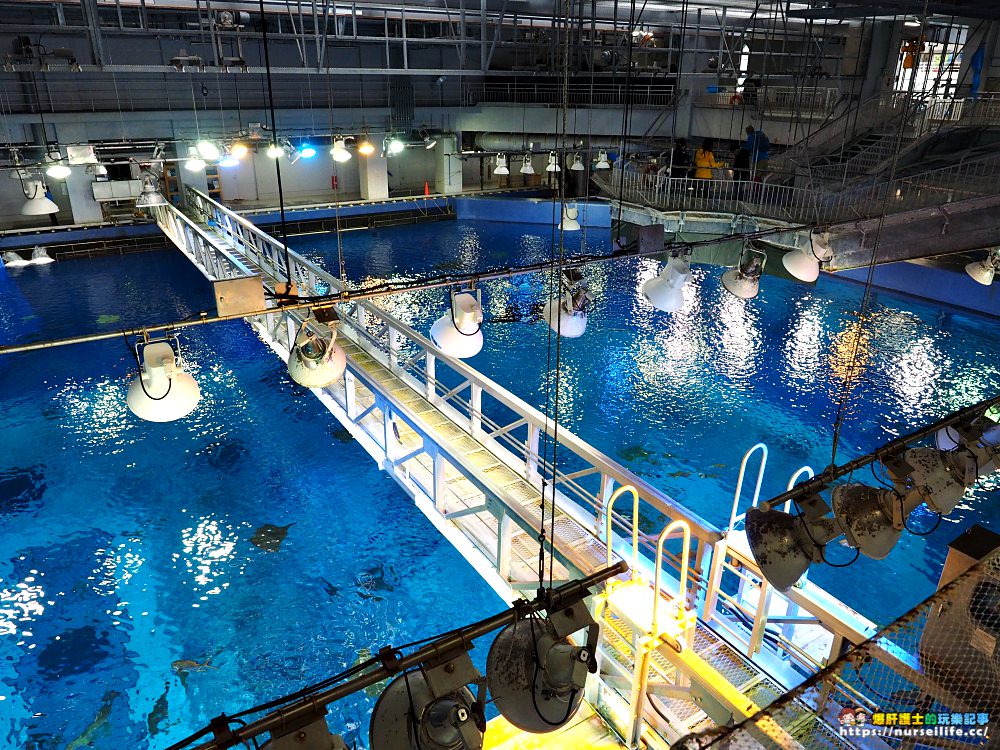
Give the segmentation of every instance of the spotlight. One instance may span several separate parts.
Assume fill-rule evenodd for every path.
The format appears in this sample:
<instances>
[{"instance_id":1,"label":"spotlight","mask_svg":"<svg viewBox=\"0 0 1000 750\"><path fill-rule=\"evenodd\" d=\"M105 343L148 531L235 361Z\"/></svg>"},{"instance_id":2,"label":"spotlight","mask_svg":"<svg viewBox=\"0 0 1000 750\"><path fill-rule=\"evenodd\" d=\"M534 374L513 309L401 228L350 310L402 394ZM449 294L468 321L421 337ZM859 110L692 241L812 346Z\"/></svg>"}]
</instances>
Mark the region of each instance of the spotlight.
<instances>
[{"instance_id":1,"label":"spotlight","mask_svg":"<svg viewBox=\"0 0 1000 750\"><path fill-rule=\"evenodd\" d=\"M994 413L987 411L980 419L955 424L938 430L935 436L936 447L940 450L948 452L964 453L967 461L970 454L976 458L978 476L996 471L998 457L1000 457L1000 425L993 421Z\"/></svg>"},{"instance_id":2,"label":"spotlight","mask_svg":"<svg viewBox=\"0 0 1000 750\"><path fill-rule=\"evenodd\" d=\"M29 216L53 214L59 211L58 205L46 196L46 191L43 183L39 180L33 180L26 183L24 187L24 192L27 198L26 202L22 205L21 214Z\"/></svg>"},{"instance_id":3,"label":"spotlight","mask_svg":"<svg viewBox=\"0 0 1000 750\"><path fill-rule=\"evenodd\" d=\"M965 494L967 488L974 484L978 476L978 461L974 454L964 451L950 453L929 447L920 447L907 449L898 458L882 460L897 491L904 496L914 491L930 509L941 514L949 514Z\"/></svg>"},{"instance_id":4,"label":"spotlight","mask_svg":"<svg viewBox=\"0 0 1000 750\"><path fill-rule=\"evenodd\" d=\"M782 258L783 266L792 276L801 281L808 282L815 282L819 276L821 263L832 259L833 253L828 243L828 234L810 234L810 246L787 252Z\"/></svg>"},{"instance_id":5,"label":"spotlight","mask_svg":"<svg viewBox=\"0 0 1000 750\"><path fill-rule=\"evenodd\" d=\"M561 168L559 164L556 152L551 151L548 158L548 163L546 167L546 172L554 173L555 172L561 172Z\"/></svg>"},{"instance_id":6,"label":"spotlight","mask_svg":"<svg viewBox=\"0 0 1000 750\"><path fill-rule=\"evenodd\" d=\"M608 152L602 149L598 153L598 159L594 169L599 170L603 170L610 169L611 165L608 158Z\"/></svg>"},{"instance_id":7,"label":"spotlight","mask_svg":"<svg viewBox=\"0 0 1000 750\"><path fill-rule=\"evenodd\" d=\"M690 275L690 261L689 256L677 256L671 258L661 271L659 275L645 282L642 288L643 295L649 304L655 308L667 312L675 312L680 310L684 305L683 287Z\"/></svg>"},{"instance_id":8,"label":"spotlight","mask_svg":"<svg viewBox=\"0 0 1000 750\"><path fill-rule=\"evenodd\" d=\"M315 147L308 143L303 143L299 148L299 154L301 158L306 159L310 159L316 156L317 151Z\"/></svg>"},{"instance_id":9,"label":"spotlight","mask_svg":"<svg viewBox=\"0 0 1000 750\"><path fill-rule=\"evenodd\" d=\"M405 145L403 141L395 137L387 139L386 152L390 155L397 155L405 149Z\"/></svg>"},{"instance_id":10,"label":"spotlight","mask_svg":"<svg viewBox=\"0 0 1000 750\"><path fill-rule=\"evenodd\" d=\"M351 153L347 150L345 138L338 138L334 140L330 153L335 162L341 163L349 161L352 157Z\"/></svg>"},{"instance_id":11,"label":"spotlight","mask_svg":"<svg viewBox=\"0 0 1000 750\"><path fill-rule=\"evenodd\" d=\"M593 301L593 296L589 291L588 283L579 271L568 269L561 274L559 299L549 299L543 306L542 315L552 330L558 332L563 338L578 338L584 334L587 326L587 313Z\"/></svg>"},{"instance_id":12,"label":"spotlight","mask_svg":"<svg viewBox=\"0 0 1000 750\"><path fill-rule=\"evenodd\" d=\"M206 161L200 157L199 153L195 147L189 145L188 150L188 157L184 163L185 169L192 172L198 172L203 171L206 167Z\"/></svg>"},{"instance_id":13,"label":"spotlight","mask_svg":"<svg viewBox=\"0 0 1000 750\"><path fill-rule=\"evenodd\" d=\"M479 353L483 345L483 335L481 330L483 318L479 289L457 292L452 288L450 295L450 306L448 311L431 326L430 335L433 343L447 355L458 358L469 358Z\"/></svg>"},{"instance_id":14,"label":"spotlight","mask_svg":"<svg viewBox=\"0 0 1000 750\"><path fill-rule=\"evenodd\" d=\"M167 205L167 201L158 190L158 178L149 172L142 175L143 186L142 190L136 201L136 208L148 208L156 206L163 206Z\"/></svg>"},{"instance_id":15,"label":"spotlight","mask_svg":"<svg viewBox=\"0 0 1000 750\"><path fill-rule=\"evenodd\" d=\"M273 140L268 146L266 150L266 156L272 159L276 159L280 158L286 154L286 152L284 148Z\"/></svg>"},{"instance_id":16,"label":"spotlight","mask_svg":"<svg viewBox=\"0 0 1000 750\"><path fill-rule=\"evenodd\" d=\"M358 147L358 153L366 157L371 156L375 151L375 147L370 141L366 133Z\"/></svg>"},{"instance_id":17,"label":"spotlight","mask_svg":"<svg viewBox=\"0 0 1000 750\"><path fill-rule=\"evenodd\" d=\"M530 617L517 620L499 633L491 646L487 659L487 684L495 706L502 716L519 729L534 733L551 732L568 723L581 705L588 674L597 671L596 654L599 629L585 606L575 606L552 614L543 620ZM586 646L575 646L569 640L570 635L585 628L587 632Z\"/></svg>"},{"instance_id":18,"label":"spotlight","mask_svg":"<svg viewBox=\"0 0 1000 750\"><path fill-rule=\"evenodd\" d=\"M219 167L229 168L237 166L241 163L239 159L233 152L234 147L227 150L218 163Z\"/></svg>"},{"instance_id":19,"label":"spotlight","mask_svg":"<svg viewBox=\"0 0 1000 750\"><path fill-rule=\"evenodd\" d=\"M524 175L531 175L535 173L532 162L532 155L529 153L525 153L523 157L522 165L520 169L520 173Z\"/></svg>"},{"instance_id":20,"label":"spotlight","mask_svg":"<svg viewBox=\"0 0 1000 750\"><path fill-rule=\"evenodd\" d=\"M63 158L57 151L53 151L46 154L45 161L47 165L46 171L46 175L54 179L64 179L71 175L71 169L63 162Z\"/></svg>"},{"instance_id":21,"label":"spotlight","mask_svg":"<svg viewBox=\"0 0 1000 750\"><path fill-rule=\"evenodd\" d=\"M238 160L243 158L248 154L249 150L248 145L238 141L232 144L229 149L229 154Z\"/></svg>"},{"instance_id":22,"label":"spotlight","mask_svg":"<svg viewBox=\"0 0 1000 750\"><path fill-rule=\"evenodd\" d=\"M822 561L822 546L839 535L841 531L834 520L829 518L816 518L808 521L805 516L796 516L773 509L750 508L747 512L745 527L752 554L766 579L779 590L785 591L794 585L806 572L812 562Z\"/></svg>"},{"instance_id":23,"label":"spotlight","mask_svg":"<svg viewBox=\"0 0 1000 750\"><path fill-rule=\"evenodd\" d=\"M506 156L498 153L495 158L495 162L494 175L509 175L510 173L507 162Z\"/></svg>"},{"instance_id":24,"label":"spotlight","mask_svg":"<svg viewBox=\"0 0 1000 750\"><path fill-rule=\"evenodd\" d=\"M310 388L323 388L337 381L343 374L346 368L346 356L344 351L336 342L336 329L329 329L330 338L317 334L310 328L307 320L302 323L287 362L287 368L290 376L297 384Z\"/></svg>"},{"instance_id":25,"label":"spotlight","mask_svg":"<svg viewBox=\"0 0 1000 750\"><path fill-rule=\"evenodd\" d=\"M138 342L135 349L137 361L140 365L140 373L128 385L127 404L130 411L138 417L147 421L160 422L174 421L190 414L200 401L200 389L193 377L185 371L177 337Z\"/></svg>"},{"instance_id":26,"label":"spotlight","mask_svg":"<svg viewBox=\"0 0 1000 750\"><path fill-rule=\"evenodd\" d=\"M202 140L197 143L196 148L199 155L206 161L217 161L221 155L221 151L218 145L212 141Z\"/></svg>"},{"instance_id":27,"label":"spotlight","mask_svg":"<svg viewBox=\"0 0 1000 750\"><path fill-rule=\"evenodd\" d=\"M369 746L378 750L477 750L481 748L485 723L482 700L475 698L467 685L483 681L466 651L455 657L442 660L434 666L422 665L419 669L404 673L393 680L381 694L371 714Z\"/></svg>"},{"instance_id":28,"label":"spotlight","mask_svg":"<svg viewBox=\"0 0 1000 750\"><path fill-rule=\"evenodd\" d=\"M586 169L579 154L575 154L573 157L573 162L570 168L573 171L583 171Z\"/></svg>"},{"instance_id":29,"label":"spotlight","mask_svg":"<svg viewBox=\"0 0 1000 750\"><path fill-rule=\"evenodd\" d=\"M980 284L987 286L991 285L994 280L997 270L1000 269L1000 248L993 248L989 252L986 258L980 261L970 263L965 266L966 273L975 281Z\"/></svg>"},{"instance_id":30,"label":"spotlight","mask_svg":"<svg viewBox=\"0 0 1000 750\"><path fill-rule=\"evenodd\" d=\"M735 267L724 272L722 276L722 285L733 295L741 299L753 299L759 294L759 284L767 254L747 244L742 253L738 263Z\"/></svg>"},{"instance_id":31,"label":"spotlight","mask_svg":"<svg viewBox=\"0 0 1000 750\"><path fill-rule=\"evenodd\" d=\"M425 131L423 135L422 142L426 150L430 150L434 148L437 144L437 140L433 138Z\"/></svg>"},{"instance_id":32,"label":"spotlight","mask_svg":"<svg viewBox=\"0 0 1000 750\"><path fill-rule=\"evenodd\" d=\"M888 489L879 489L861 484L841 484L832 490L832 509L849 545L871 559L881 560L887 556L898 541L905 526L905 520L922 501L916 493L900 496Z\"/></svg>"},{"instance_id":33,"label":"spotlight","mask_svg":"<svg viewBox=\"0 0 1000 750\"><path fill-rule=\"evenodd\" d=\"M579 212L578 206L575 204L565 204L563 207L563 215L560 224L560 228L564 231L580 231L581 226L578 220Z\"/></svg>"}]
</instances>

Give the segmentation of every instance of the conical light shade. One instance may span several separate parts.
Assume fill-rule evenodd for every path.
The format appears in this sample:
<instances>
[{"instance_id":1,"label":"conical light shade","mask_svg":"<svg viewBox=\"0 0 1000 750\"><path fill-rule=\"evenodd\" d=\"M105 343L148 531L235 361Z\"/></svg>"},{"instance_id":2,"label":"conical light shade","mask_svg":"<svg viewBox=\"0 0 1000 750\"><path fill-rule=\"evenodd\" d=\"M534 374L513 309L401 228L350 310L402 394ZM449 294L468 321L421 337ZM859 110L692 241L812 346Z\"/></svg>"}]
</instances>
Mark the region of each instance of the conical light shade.
<instances>
[{"instance_id":1,"label":"conical light shade","mask_svg":"<svg viewBox=\"0 0 1000 750\"><path fill-rule=\"evenodd\" d=\"M353 157L346 147L346 141L343 139L335 139L330 152L334 161L341 163L348 161Z\"/></svg>"},{"instance_id":2,"label":"conical light shade","mask_svg":"<svg viewBox=\"0 0 1000 750\"><path fill-rule=\"evenodd\" d=\"M886 558L901 537L902 529L894 528L892 521L893 510L892 503L899 502L891 491L882 490L861 484L843 484L835 487L832 493L832 508L849 544L868 558L880 560ZM908 516L912 508L905 512Z\"/></svg>"},{"instance_id":3,"label":"conical light shade","mask_svg":"<svg viewBox=\"0 0 1000 750\"><path fill-rule=\"evenodd\" d=\"M522 165L520 169L520 173L526 175L535 174L532 162L532 158L530 154L524 154Z\"/></svg>"},{"instance_id":4,"label":"conical light shade","mask_svg":"<svg viewBox=\"0 0 1000 750\"><path fill-rule=\"evenodd\" d=\"M812 233L810 237L812 252L816 258L821 262L830 262L833 258L833 250L830 241L830 237L828 232Z\"/></svg>"},{"instance_id":5,"label":"conical light shade","mask_svg":"<svg viewBox=\"0 0 1000 750\"><path fill-rule=\"evenodd\" d=\"M782 258L782 264L789 273L798 280L805 282L814 282L818 279L820 271L820 265L810 248L802 248L785 253Z\"/></svg>"},{"instance_id":6,"label":"conical light shade","mask_svg":"<svg viewBox=\"0 0 1000 750\"><path fill-rule=\"evenodd\" d=\"M801 519L777 510L762 511L757 508L750 508L746 515L746 534L753 556L766 579L778 589L783 591L792 587L807 571L812 561L815 546L801 527Z\"/></svg>"},{"instance_id":7,"label":"conical light shade","mask_svg":"<svg viewBox=\"0 0 1000 750\"><path fill-rule=\"evenodd\" d=\"M30 196L22 206L20 214L29 216L53 214L59 211L59 206L46 196L44 187L42 182L37 180L26 183L25 192Z\"/></svg>"},{"instance_id":8,"label":"conical light shade","mask_svg":"<svg viewBox=\"0 0 1000 750\"><path fill-rule=\"evenodd\" d=\"M594 168L598 170L603 170L610 169L611 165L608 158L608 154L606 150L600 150L598 154L598 160Z\"/></svg>"},{"instance_id":9,"label":"conical light shade","mask_svg":"<svg viewBox=\"0 0 1000 750\"><path fill-rule=\"evenodd\" d=\"M335 331L328 339L303 326L297 335L286 365L290 376L298 384L310 388L323 388L337 381L343 374L346 368L346 353L335 341Z\"/></svg>"},{"instance_id":10,"label":"conical light shade","mask_svg":"<svg viewBox=\"0 0 1000 750\"><path fill-rule=\"evenodd\" d=\"M48 165L46 169L46 175L54 179L64 179L71 174L71 169L62 161L58 150L46 155L45 161Z\"/></svg>"},{"instance_id":11,"label":"conical light shade","mask_svg":"<svg viewBox=\"0 0 1000 750\"><path fill-rule=\"evenodd\" d=\"M47 248L37 245L33 249L30 262L35 265L42 265L55 262L55 259L49 256Z\"/></svg>"},{"instance_id":12,"label":"conical light shade","mask_svg":"<svg viewBox=\"0 0 1000 750\"><path fill-rule=\"evenodd\" d=\"M983 285L988 286L992 285L995 275L995 268L988 258L987 260L973 262L966 265L965 268L966 273L976 282Z\"/></svg>"},{"instance_id":13,"label":"conical light shade","mask_svg":"<svg viewBox=\"0 0 1000 750\"><path fill-rule=\"evenodd\" d=\"M575 154L573 158L573 162L570 169L574 171L585 171L586 168L582 162L580 154Z\"/></svg>"},{"instance_id":14,"label":"conical light shade","mask_svg":"<svg viewBox=\"0 0 1000 750\"><path fill-rule=\"evenodd\" d=\"M967 486L948 456L959 455L950 454L931 447L910 448L903 452L901 458L912 470L907 473L901 473L893 466L887 466L899 492L904 495L912 490L919 494L925 504L934 511L943 514L949 514L965 495Z\"/></svg>"},{"instance_id":15,"label":"conical light shade","mask_svg":"<svg viewBox=\"0 0 1000 750\"><path fill-rule=\"evenodd\" d=\"M157 189L157 181L153 176L148 176L143 178L143 186L142 191L136 202L136 208L146 208L167 205L167 201Z\"/></svg>"},{"instance_id":16,"label":"conical light shade","mask_svg":"<svg viewBox=\"0 0 1000 750\"><path fill-rule=\"evenodd\" d=\"M587 313L566 308L568 304L561 304L563 300L559 299L548 299L543 306L542 315L552 330L558 333L562 338L578 338L585 333L587 325Z\"/></svg>"},{"instance_id":17,"label":"conical light shade","mask_svg":"<svg viewBox=\"0 0 1000 750\"><path fill-rule=\"evenodd\" d=\"M212 141L202 140L196 146L197 152L204 160L211 161L215 161L219 159L221 155L221 151L218 145Z\"/></svg>"},{"instance_id":18,"label":"conical light shade","mask_svg":"<svg viewBox=\"0 0 1000 750\"><path fill-rule=\"evenodd\" d=\"M127 406L136 416L147 421L160 422L174 421L190 414L200 401L200 389L193 377L183 370L182 362L175 362L175 350L166 342L158 342L147 345L142 352L143 365L140 374L129 383L127 398Z\"/></svg>"},{"instance_id":19,"label":"conical light shade","mask_svg":"<svg viewBox=\"0 0 1000 750\"><path fill-rule=\"evenodd\" d=\"M510 175L506 157L502 154L497 154L495 160L495 165L494 174L499 175Z\"/></svg>"},{"instance_id":20,"label":"conical light shade","mask_svg":"<svg viewBox=\"0 0 1000 750\"><path fill-rule=\"evenodd\" d=\"M650 279L643 285L642 292L647 301L655 308L667 312L675 312L680 310L684 305L683 288L690 274L690 264L687 258L676 257L670 260L657 276Z\"/></svg>"},{"instance_id":21,"label":"conical light shade","mask_svg":"<svg viewBox=\"0 0 1000 750\"><path fill-rule=\"evenodd\" d=\"M740 273L738 269L730 269L722 274L722 283L726 290L741 299L753 299L759 294L759 277L749 277Z\"/></svg>"},{"instance_id":22,"label":"conical light shade","mask_svg":"<svg viewBox=\"0 0 1000 750\"><path fill-rule=\"evenodd\" d=\"M564 206L562 221L560 223L560 228L564 231L577 231L581 230L581 225L578 220L579 210L575 204L568 204Z\"/></svg>"},{"instance_id":23,"label":"conical light shade","mask_svg":"<svg viewBox=\"0 0 1000 750\"><path fill-rule=\"evenodd\" d=\"M482 309L476 297L467 293L454 294L453 310L449 310L431 326L430 337L435 345L447 355L458 358L469 358L479 353L483 346L484 340L481 328L483 317Z\"/></svg>"},{"instance_id":24,"label":"conical light shade","mask_svg":"<svg viewBox=\"0 0 1000 750\"><path fill-rule=\"evenodd\" d=\"M546 169L547 172L560 172L561 168L558 163L557 156L555 152L550 152L548 162Z\"/></svg>"}]
</instances>

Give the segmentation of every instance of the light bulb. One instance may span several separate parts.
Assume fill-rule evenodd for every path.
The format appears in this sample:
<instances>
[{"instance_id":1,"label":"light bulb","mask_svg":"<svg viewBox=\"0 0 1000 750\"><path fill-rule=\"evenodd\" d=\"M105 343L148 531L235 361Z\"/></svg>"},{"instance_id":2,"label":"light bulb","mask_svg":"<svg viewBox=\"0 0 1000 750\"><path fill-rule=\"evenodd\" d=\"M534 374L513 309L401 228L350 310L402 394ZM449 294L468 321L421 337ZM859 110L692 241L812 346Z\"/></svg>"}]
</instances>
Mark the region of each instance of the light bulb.
<instances>
[{"instance_id":1,"label":"light bulb","mask_svg":"<svg viewBox=\"0 0 1000 750\"><path fill-rule=\"evenodd\" d=\"M358 149L358 153L364 156L371 156L375 152L375 148L373 144L365 137L363 141L359 144Z\"/></svg>"},{"instance_id":2,"label":"light bulb","mask_svg":"<svg viewBox=\"0 0 1000 750\"><path fill-rule=\"evenodd\" d=\"M221 155L221 152L218 146L213 142L206 140L202 140L197 145L197 152L205 161L215 161L219 159Z\"/></svg>"},{"instance_id":3,"label":"light bulb","mask_svg":"<svg viewBox=\"0 0 1000 750\"><path fill-rule=\"evenodd\" d=\"M249 150L246 144L240 142L236 142L231 145L229 152L229 154L237 159L242 159L247 155Z\"/></svg>"}]
</instances>

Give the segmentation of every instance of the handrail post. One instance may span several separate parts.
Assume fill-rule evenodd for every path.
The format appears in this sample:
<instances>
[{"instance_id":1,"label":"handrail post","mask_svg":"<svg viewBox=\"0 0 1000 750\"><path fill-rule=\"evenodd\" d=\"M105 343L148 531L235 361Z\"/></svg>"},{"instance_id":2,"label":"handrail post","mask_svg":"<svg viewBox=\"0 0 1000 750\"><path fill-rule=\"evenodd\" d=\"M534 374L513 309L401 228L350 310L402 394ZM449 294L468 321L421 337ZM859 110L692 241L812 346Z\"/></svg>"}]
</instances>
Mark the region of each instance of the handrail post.
<instances>
[{"instance_id":1,"label":"handrail post","mask_svg":"<svg viewBox=\"0 0 1000 750\"><path fill-rule=\"evenodd\" d=\"M764 473L768 457L768 450L766 445L761 442L751 447L745 454L741 462L729 524L727 530L731 531L736 523L737 512L742 492L747 463L752 454L759 450L762 454L752 503L752 507L757 507Z\"/></svg>"}]
</instances>

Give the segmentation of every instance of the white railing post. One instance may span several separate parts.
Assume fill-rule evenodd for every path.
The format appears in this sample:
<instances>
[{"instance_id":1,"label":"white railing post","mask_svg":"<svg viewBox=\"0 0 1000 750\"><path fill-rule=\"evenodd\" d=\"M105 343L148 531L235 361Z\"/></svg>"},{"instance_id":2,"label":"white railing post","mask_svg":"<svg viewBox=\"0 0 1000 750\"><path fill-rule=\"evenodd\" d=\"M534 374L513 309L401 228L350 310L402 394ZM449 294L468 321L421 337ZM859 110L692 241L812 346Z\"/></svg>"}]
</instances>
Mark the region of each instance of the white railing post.
<instances>
[{"instance_id":1,"label":"white railing post","mask_svg":"<svg viewBox=\"0 0 1000 750\"><path fill-rule=\"evenodd\" d=\"M470 384L470 430L473 437L480 437L482 433L482 387L474 382Z\"/></svg>"},{"instance_id":2,"label":"white railing post","mask_svg":"<svg viewBox=\"0 0 1000 750\"><path fill-rule=\"evenodd\" d=\"M436 364L436 356L428 349L425 358L425 370L426 374L425 391L425 398L431 403L435 403L437 399L436 392L436 378L435 374Z\"/></svg>"}]
</instances>

